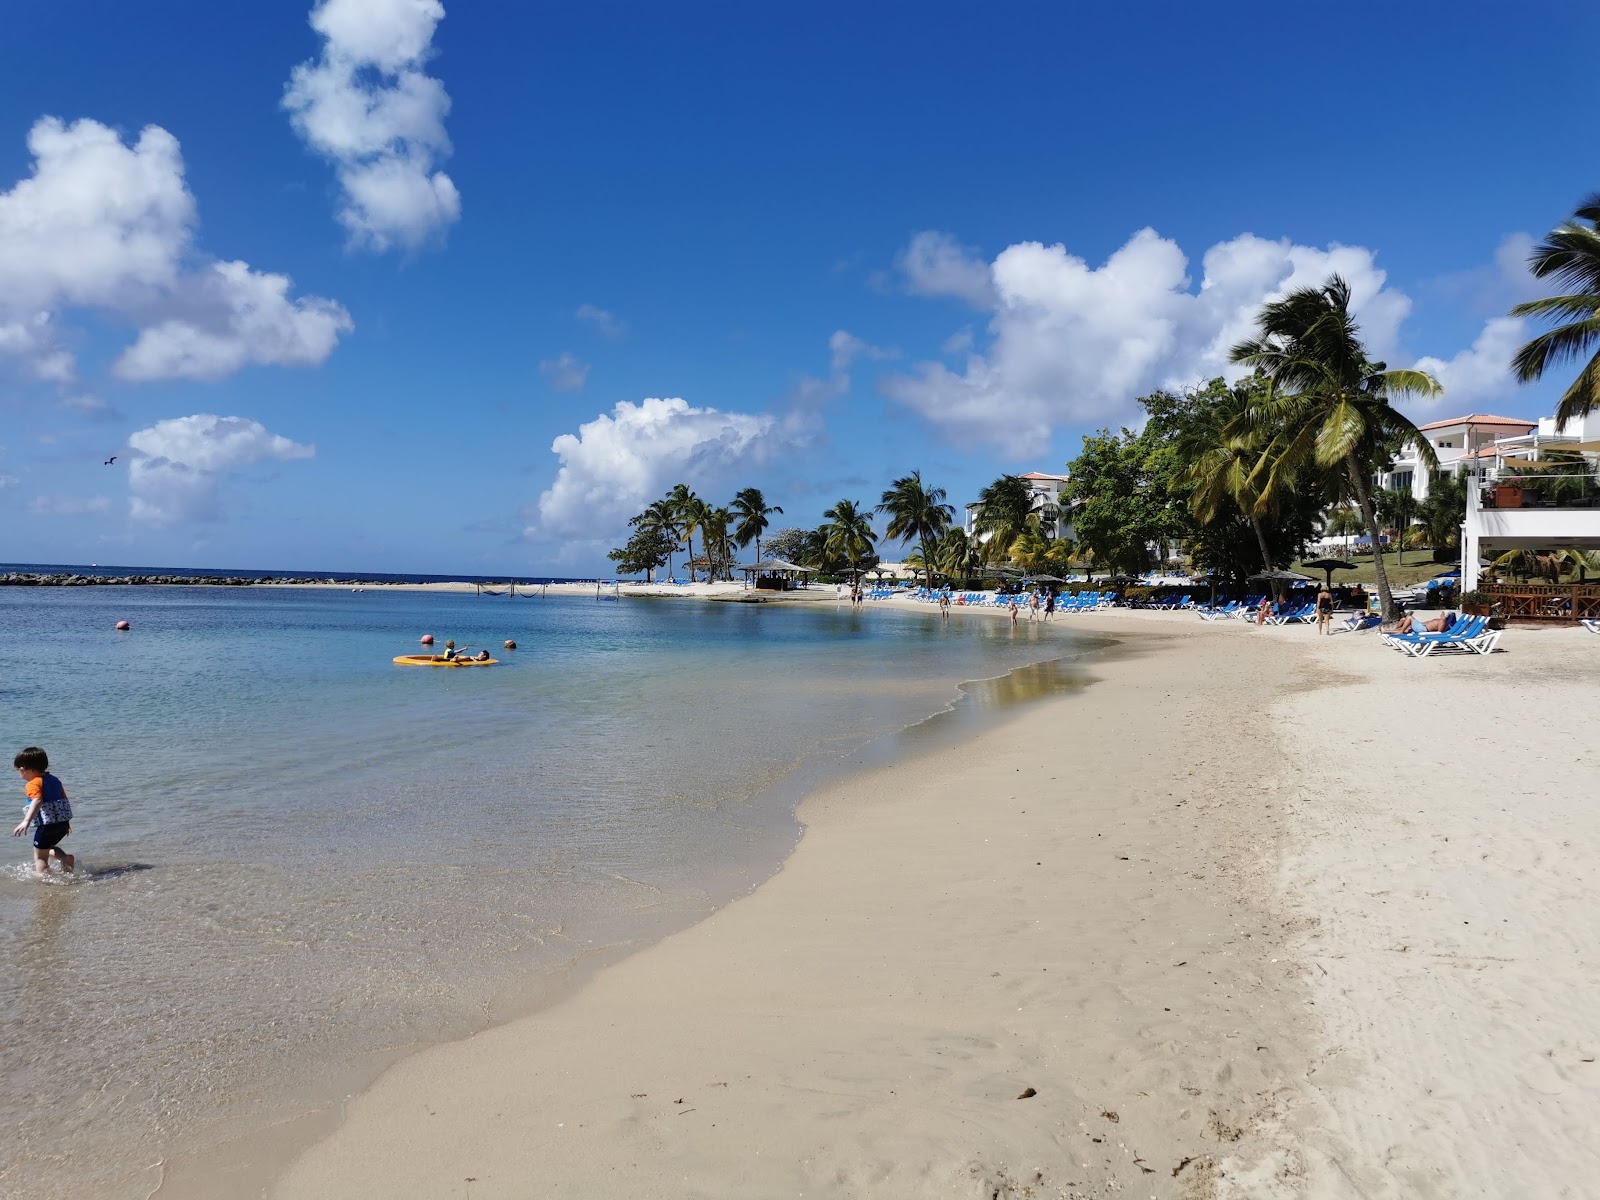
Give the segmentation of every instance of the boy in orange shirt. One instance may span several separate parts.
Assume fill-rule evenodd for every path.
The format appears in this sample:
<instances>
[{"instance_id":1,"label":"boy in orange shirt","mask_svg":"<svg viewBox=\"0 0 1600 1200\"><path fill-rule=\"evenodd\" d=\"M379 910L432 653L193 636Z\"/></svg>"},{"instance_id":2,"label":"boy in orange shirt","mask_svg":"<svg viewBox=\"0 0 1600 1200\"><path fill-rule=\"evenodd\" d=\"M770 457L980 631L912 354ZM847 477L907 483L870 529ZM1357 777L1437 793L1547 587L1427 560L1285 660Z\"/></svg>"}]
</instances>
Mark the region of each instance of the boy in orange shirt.
<instances>
[{"instance_id":1,"label":"boy in orange shirt","mask_svg":"<svg viewBox=\"0 0 1600 1200\"><path fill-rule=\"evenodd\" d=\"M27 747L14 757L14 766L24 778L28 803L23 820L13 831L13 836L22 836L31 826L34 830L34 866L37 873L48 874L50 857L59 859L65 872L73 872L75 864L75 856L60 849L59 844L70 831L72 812L65 788L57 778L48 772L49 762L46 752L38 747Z\"/></svg>"}]
</instances>

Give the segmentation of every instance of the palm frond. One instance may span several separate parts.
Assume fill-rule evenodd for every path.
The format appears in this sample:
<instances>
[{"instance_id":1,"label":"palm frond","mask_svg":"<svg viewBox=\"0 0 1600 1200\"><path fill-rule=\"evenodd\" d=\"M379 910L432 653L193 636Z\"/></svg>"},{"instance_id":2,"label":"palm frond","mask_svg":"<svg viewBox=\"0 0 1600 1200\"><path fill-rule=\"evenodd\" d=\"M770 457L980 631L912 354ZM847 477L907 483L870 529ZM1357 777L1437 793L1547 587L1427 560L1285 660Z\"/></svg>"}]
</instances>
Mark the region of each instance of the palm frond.
<instances>
[{"instance_id":1,"label":"palm frond","mask_svg":"<svg viewBox=\"0 0 1600 1200\"><path fill-rule=\"evenodd\" d=\"M1549 279L1570 290L1600 291L1600 230L1569 221L1551 231L1539 245L1535 247L1529 258L1529 269L1538 279Z\"/></svg>"},{"instance_id":2,"label":"palm frond","mask_svg":"<svg viewBox=\"0 0 1600 1200\"><path fill-rule=\"evenodd\" d=\"M1590 318L1600 313L1600 293L1576 293L1567 295L1549 297L1523 303L1512 308L1508 314L1514 317L1555 317L1582 320Z\"/></svg>"},{"instance_id":3,"label":"palm frond","mask_svg":"<svg viewBox=\"0 0 1600 1200\"><path fill-rule=\"evenodd\" d=\"M1600 407L1600 355L1595 355L1586 365L1558 402L1556 413L1558 424L1578 421Z\"/></svg>"},{"instance_id":4,"label":"palm frond","mask_svg":"<svg viewBox=\"0 0 1600 1200\"><path fill-rule=\"evenodd\" d=\"M1533 338L1518 350L1512 360L1512 371L1520 382L1529 382L1539 379L1552 365L1591 354L1600 340L1600 316L1593 316L1588 319L1561 326Z\"/></svg>"}]
</instances>

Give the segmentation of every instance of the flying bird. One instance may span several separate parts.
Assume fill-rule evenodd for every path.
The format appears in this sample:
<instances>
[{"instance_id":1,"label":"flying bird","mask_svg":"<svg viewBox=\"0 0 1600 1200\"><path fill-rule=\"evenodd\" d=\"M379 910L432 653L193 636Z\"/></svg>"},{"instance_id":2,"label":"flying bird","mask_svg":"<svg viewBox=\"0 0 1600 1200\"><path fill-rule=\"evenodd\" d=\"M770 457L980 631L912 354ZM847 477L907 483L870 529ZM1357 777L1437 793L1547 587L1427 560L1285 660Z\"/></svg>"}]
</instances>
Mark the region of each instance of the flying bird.
<instances>
[{"instance_id":1,"label":"flying bird","mask_svg":"<svg viewBox=\"0 0 1600 1200\"><path fill-rule=\"evenodd\" d=\"M105 461L103 465L112 465L115 463L117 456L113 455Z\"/></svg>"}]
</instances>

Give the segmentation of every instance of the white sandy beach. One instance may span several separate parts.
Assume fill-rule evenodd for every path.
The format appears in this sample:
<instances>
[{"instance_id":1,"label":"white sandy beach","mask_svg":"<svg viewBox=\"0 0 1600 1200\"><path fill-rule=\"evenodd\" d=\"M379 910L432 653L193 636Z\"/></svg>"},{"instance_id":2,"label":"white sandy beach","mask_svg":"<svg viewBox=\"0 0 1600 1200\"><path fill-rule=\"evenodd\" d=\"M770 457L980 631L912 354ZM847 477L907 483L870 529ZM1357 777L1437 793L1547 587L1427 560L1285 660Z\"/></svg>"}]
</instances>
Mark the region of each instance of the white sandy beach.
<instances>
[{"instance_id":1,"label":"white sandy beach","mask_svg":"<svg viewBox=\"0 0 1600 1200\"><path fill-rule=\"evenodd\" d=\"M778 877L703 922L607 970L555 1007L405 1060L350 1104L343 1127L295 1160L270 1190L275 1197L1253 1196L1589 1196L1599 1175L1600 1077L1592 1031L1600 953L1594 910L1600 830L1583 776L1600 640L1577 631L1512 629L1496 656L1407 661L1365 634L1317 640L1308 629L1258 629L1173 614L1116 612L1068 619L1074 626L1138 634L1086 693L1041 702L976 741L834 787L805 803L806 837Z\"/></svg>"}]
</instances>

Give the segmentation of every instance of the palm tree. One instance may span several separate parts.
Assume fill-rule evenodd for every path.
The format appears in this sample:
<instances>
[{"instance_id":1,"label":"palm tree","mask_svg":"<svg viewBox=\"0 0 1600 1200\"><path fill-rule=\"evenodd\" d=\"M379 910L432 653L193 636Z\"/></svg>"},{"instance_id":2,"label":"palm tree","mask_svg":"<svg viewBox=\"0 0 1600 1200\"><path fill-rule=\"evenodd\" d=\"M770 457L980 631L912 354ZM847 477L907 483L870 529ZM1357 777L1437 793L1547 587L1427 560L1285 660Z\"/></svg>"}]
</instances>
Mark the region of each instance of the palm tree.
<instances>
[{"instance_id":1,"label":"palm tree","mask_svg":"<svg viewBox=\"0 0 1600 1200\"><path fill-rule=\"evenodd\" d=\"M1249 521L1258 543L1264 572L1274 568L1261 517L1278 509L1282 493L1288 490L1292 480L1265 463L1274 450L1263 430L1251 427L1250 410L1259 397L1260 387L1241 382L1228 389L1216 404L1207 405L1198 415L1198 420L1184 427L1175 446L1179 459L1188 463L1180 479L1193 488L1189 498L1189 509L1201 524L1210 525L1226 512L1230 500Z\"/></svg>"},{"instance_id":2,"label":"palm tree","mask_svg":"<svg viewBox=\"0 0 1600 1200\"><path fill-rule=\"evenodd\" d=\"M916 539L929 572L928 585L932 586L935 555L931 552L931 544L952 525L954 508L947 502L945 489L925 487L917 470L906 476L895 480L882 494L876 511L889 515L886 537L903 543Z\"/></svg>"},{"instance_id":3,"label":"palm tree","mask_svg":"<svg viewBox=\"0 0 1600 1200\"><path fill-rule=\"evenodd\" d=\"M730 532L734 519L734 513L727 507L708 508L701 518L702 546L707 561L708 577L732 579L732 542Z\"/></svg>"},{"instance_id":4,"label":"palm tree","mask_svg":"<svg viewBox=\"0 0 1600 1200\"><path fill-rule=\"evenodd\" d=\"M1397 565L1403 565L1403 555L1405 547L1405 537L1411 525L1411 521L1416 509L1416 502L1410 487L1386 489L1376 497L1380 518L1396 532L1395 543L1397 547Z\"/></svg>"},{"instance_id":5,"label":"palm tree","mask_svg":"<svg viewBox=\"0 0 1600 1200\"><path fill-rule=\"evenodd\" d=\"M1049 552L1049 541L1039 532L1036 521L1013 539L1010 551L1010 557L1026 574L1030 575L1038 572L1045 562Z\"/></svg>"},{"instance_id":6,"label":"palm tree","mask_svg":"<svg viewBox=\"0 0 1600 1200\"><path fill-rule=\"evenodd\" d=\"M731 503L732 512L737 521L733 535L734 542L742 549L754 541L757 561L761 558L760 536L769 526L769 516L784 512L780 506L767 506L762 491L754 487L746 487L739 492Z\"/></svg>"},{"instance_id":7,"label":"palm tree","mask_svg":"<svg viewBox=\"0 0 1600 1200\"><path fill-rule=\"evenodd\" d=\"M989 556L1003 558L1009 553L1012 545L1027 527L1034 505L1034 493L1023 480L1013 475L1003 475L980 490L974 525L975 532L987 534L985 551Z\"/></svg>"},{"instance_id":8,"label":"palm tree","mask_svg":"<svg viewBox=\"0 0 1600 1200\"><path fill-rule=\"evenodd\" d=\"M1350 305L1350 286L1336 273L1321 288L1301 288L1263 306L1258 318L1259 336L1232 347L1231 360L1260 370L1275 384L1274 392L1252 408L1251 421L1259 429L1275 431L1280 450L1262 486L1271 486L1272 477L1291 477L1304 466L1340 467L1372 538L1377 588L1385 616L1393 620L1396 610L1381 555L1381 533L1372 497L1371 476L1397 445L1408 441L1415 445L1419 459L1430 468L1438 465L1432 446L1411 421L1389 405L1391 395L1437 396L1443 390L1432 376L1416 370L1389 370L1385 363L1368 361Z\"/></svg>"},{"instance_id":9,"label":"palm tree","mask_svg":"<svg viewBox=\"0 0 1600 1200\"><path fill-rule=\"evenodd\" d=\"M681 536L684 540L688 551L688 565L692 583L695 582L692 537L699 528L707 506L686 484L681 483L675 486L666 498L672 507Z\"/></svg>"},{"instance_id":10,"label":"palm tree","mask_svg":"<svg viewBox=\"0 0 1600 1200\"><path fill-rule=\"evenodd\" d=\"M675 548L681 539L681 530L675 510L669 497L653 502L634 520L642 531L659 531L669 539L671 546ZM667 565L668 579L672 579L671 551L669 548Z\"/></svg>"},{"instance_id":11,"label":"palm tree","mask_svg":"<svg viewBox=\"0 0 1600 1200\"><path fill-rule=\"evenodd\" d=\"M1453 474L1435 470L1430 473L1427 497L1417 506L1416 513L1421 529L1425 530L1427 545L1435 551L1451 548L1459 542L1460 529L1465 520L1467 500L1467 477L1463 474Z\"/></svg>"},{"instance_id":12,"label":"palm tree","mask_svg":"<svg viewBox=\"0 0 1600 1200\"><path fill-rule=\"evenodd\" d=\"M975 563L977 544L975 539L970 539L962 527L955 527L946 531L933 545L934 565L948 578L970 576ZM923 563L921 553L914 550L906 559L908 565L914 560L926 569L927 564Z\"/></svg>"},{"instance_id":13,"label":"palm tree","mask_svg":"<svg viewBox=\"0 0 1600 1200\"><path fill-rule=\"evenodd\" d=\"M826 535L824 549L827 554L844 558L849 565L853 576L859 574L861 560L872 553L877 539L867 516L854 501L842 499L822 514L829 521L822 528Z\"/></svg>"},{"instance_id":14,"label":"palm tree","mask_svg":"<svg viewBox=\"0 0 1600 1200\"><path fill-rule=\"evenodd\" d=\"M1589 357L1561 398L1556 409L1558 424L1576 420L1600 407L1600 305L1600 192L1585 199L1570 219L1548 234L1529 256L1528 266L1535 277L1550 280L1569 292L1517 305L1510 311L1513 317L1536 317L1565 322L1529 341L1517 351L1510 366L1520 382L1538 381L1552 365Z\"/></svg>"}]
</instances>

